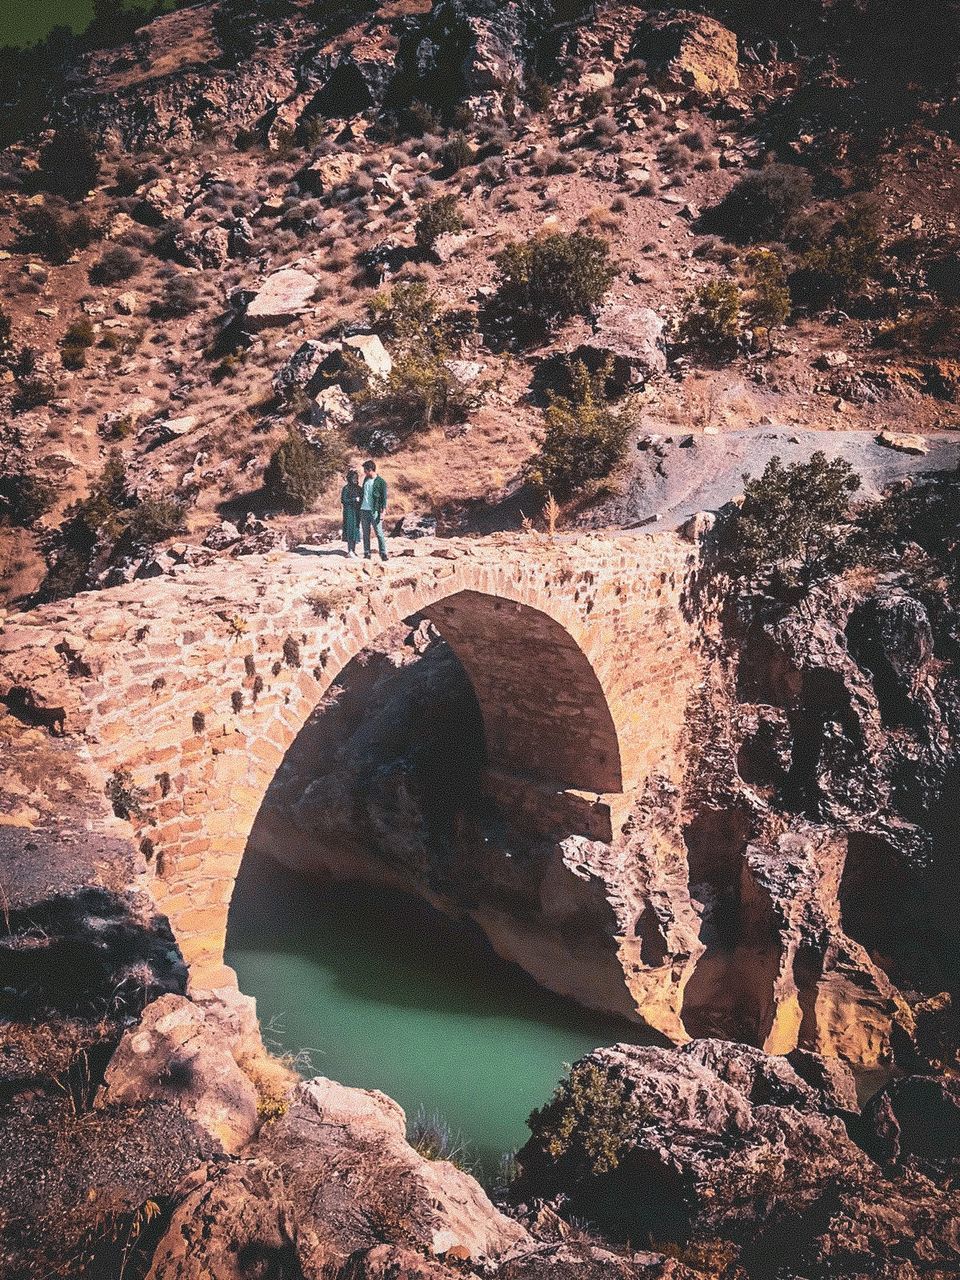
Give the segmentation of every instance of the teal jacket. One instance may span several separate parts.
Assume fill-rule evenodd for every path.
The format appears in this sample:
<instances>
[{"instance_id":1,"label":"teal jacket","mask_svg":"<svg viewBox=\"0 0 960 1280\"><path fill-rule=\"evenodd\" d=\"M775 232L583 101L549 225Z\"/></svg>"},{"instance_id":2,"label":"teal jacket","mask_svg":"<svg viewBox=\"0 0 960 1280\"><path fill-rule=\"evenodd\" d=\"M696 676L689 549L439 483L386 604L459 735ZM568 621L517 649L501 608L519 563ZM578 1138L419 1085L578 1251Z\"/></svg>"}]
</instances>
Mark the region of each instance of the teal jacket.
<instances>
[{"instance_id":1,"label":"teal jacket","mask_svg":"<svg viewBox=\"0 0 960 1280\"><path fill-rule=\"evenodd\" d=\"M377 517L382 517L387 505L387 486L385 481L381 476L376 475L373 481L372 501L374 511Z\"/></svg>"}]
</instances>

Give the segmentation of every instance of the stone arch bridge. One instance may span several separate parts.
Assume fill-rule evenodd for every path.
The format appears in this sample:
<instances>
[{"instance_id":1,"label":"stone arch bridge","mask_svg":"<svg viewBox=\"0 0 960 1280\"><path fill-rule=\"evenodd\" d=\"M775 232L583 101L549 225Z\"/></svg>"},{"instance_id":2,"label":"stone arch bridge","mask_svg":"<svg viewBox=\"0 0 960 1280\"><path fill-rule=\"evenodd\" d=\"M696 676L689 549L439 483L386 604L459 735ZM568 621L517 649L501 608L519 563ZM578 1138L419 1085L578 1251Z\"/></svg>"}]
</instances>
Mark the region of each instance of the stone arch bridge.
<instances>
[{"instance_id":1,"label":"stone arch bridge","mask_svg":"<svg viewBox=\"0 0 960 1280\"><path fill-rule=\"evenodd\" d=\"M228 907L246 841L267 787L295 736L344 666L388 628L416 614L429 618L456 653L474 686L483 718L487 765L484 784L519 822L609 840L634 793L654 768L676 776L685 709L700 675L700 631L690 600L698 553L674 534L636 534L425 541L383 564L350 562L319 549L222 560L8 616L0 629L0 687L28 684L42 703L66 707L68 733L102 789L110 781L133 802L131 818L154 873L153 894L173 926L197 986L220 984Z\"/></svg>"}]
</instances>

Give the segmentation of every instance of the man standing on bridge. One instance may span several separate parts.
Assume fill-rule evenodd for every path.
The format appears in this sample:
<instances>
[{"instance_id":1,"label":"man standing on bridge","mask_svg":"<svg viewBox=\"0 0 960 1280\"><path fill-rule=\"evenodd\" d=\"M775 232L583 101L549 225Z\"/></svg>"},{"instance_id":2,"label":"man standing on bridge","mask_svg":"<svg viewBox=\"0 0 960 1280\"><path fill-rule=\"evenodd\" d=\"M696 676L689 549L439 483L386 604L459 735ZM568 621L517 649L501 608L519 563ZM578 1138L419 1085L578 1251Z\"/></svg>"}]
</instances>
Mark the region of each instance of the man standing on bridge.
<instances>
[{"instance_id":1,"label":"man standing on bridge","mask_svg":"<svg viewBox=\"0 0 960 1280\"><path fill-rule=\"evenodd\" d=\"M364 558L371 559L371 528L376 536L381 560L385 562L388 558L382 525L382 521L387 502L387 485L383 478L377 475L376 463L372 460L366 460L363 465L364 475L360 513Z\"/></svg>"}]
</instances>

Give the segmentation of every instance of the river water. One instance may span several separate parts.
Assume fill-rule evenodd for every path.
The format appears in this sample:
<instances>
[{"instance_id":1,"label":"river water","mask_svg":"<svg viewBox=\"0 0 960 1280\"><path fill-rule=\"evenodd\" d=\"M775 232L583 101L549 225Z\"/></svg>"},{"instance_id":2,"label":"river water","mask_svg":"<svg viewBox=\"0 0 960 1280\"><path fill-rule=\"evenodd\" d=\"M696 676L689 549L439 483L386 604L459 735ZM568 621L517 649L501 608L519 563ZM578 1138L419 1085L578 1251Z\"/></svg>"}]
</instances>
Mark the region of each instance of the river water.
<instances>
[{"instance_id":1,"label":"river water","mask_svg":"<svg viewBox=\"0 0 960 1280\"><path fill-rule=\"evenodd\" d=\"M636 1027L589 1013L542 989L516 967L498 958L481 937L409 897L360 885L310 885L266 859L247 855L233 898L226 959L237 971L242 991L255 997L266 1040L283 1051L312 1050L304 1074L323 1074L350 1085L381 1089L402 1104L408 1115L438 1113L462 1139L469 1156L483 1172L494 1173L502 1154L519 1148L528 1135L525 1121L531 1110L547 1100L567 1066L596 1046L643 1037Z\"/></svg>"}]
</instances>

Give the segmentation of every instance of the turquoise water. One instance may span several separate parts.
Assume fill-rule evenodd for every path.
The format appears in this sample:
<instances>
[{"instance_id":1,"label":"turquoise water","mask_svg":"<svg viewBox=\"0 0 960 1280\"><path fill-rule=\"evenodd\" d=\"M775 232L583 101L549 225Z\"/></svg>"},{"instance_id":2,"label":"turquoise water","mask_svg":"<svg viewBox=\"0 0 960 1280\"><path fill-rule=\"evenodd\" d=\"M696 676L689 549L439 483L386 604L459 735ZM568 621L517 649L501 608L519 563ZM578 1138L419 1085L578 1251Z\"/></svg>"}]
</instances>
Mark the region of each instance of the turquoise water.
<instances>
[{"instance_id":1,"label":"turquoise water","mask_svg":"<svg viewBox=\"0 0 960 1280\"><path fill-rule=\"evenodd\" d=\"M324 1074L347 1084L381 1089L403 1105L410 1119L420 1109L443 1116L483 1171L494 1172L502 1153L518 1149L527 1138L526 1117L547 1099L568 1065L598 1045L640 1038L637 1027L590 1014L536 986L521 970L499 959L482 940L410 898L364 887L308 885L264 859L255 865L246 859L231 907L227 960L238 972L241 989L256 998L266 1037L287 1051L313 1050L311 1074Z\"/></svg>"}]
</instances>

